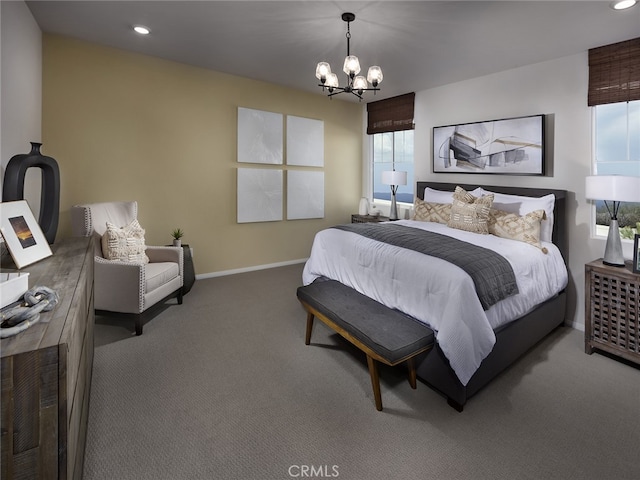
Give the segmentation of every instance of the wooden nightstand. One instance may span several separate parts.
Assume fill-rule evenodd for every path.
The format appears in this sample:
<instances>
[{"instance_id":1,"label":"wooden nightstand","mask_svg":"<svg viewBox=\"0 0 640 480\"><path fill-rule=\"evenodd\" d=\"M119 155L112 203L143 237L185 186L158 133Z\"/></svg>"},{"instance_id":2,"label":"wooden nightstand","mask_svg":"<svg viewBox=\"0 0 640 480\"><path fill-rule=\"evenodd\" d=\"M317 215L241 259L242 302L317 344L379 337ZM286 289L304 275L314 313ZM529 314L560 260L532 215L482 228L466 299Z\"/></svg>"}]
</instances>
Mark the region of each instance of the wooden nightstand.
<instances>
[{"instance_id":1,"label":"wooden nightstand","mask_svg":"<svg viewBox=\"0 0 640 480\"><path fill-rule=\"evenodd\" d=\"M351 217L351 223L376 223L389 221L389 217L368 215L352 214Z\"/></svg>"},{"instance_id":2,"label":"wooden nightstand","mask_svg":"<svg viewBox=\"0 0 640 480\"><path fill-rule=\"evenodd\" d=\"M633 273L630 262L626 263L625 267L612 267L603 264L602 259L598 259L585 265L585 352L590 355L594 349L599 349L631 361L640 364L640 275Z\"/></svg>"}]
</instances>

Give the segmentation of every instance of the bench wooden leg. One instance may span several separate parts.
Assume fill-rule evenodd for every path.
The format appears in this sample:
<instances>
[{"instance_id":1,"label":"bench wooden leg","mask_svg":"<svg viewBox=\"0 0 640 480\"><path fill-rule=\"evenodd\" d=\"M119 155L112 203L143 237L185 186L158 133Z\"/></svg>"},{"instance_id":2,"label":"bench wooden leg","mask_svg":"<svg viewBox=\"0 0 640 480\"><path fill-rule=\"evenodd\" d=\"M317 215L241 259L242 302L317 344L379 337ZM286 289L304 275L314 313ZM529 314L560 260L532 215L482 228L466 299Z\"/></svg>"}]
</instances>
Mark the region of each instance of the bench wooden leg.
<instances>
[{"instance_id":1,"label":"bench wooden leg","mask_svg":"<svg viewBox=\"0 0 640 480\"><path fill-rule=\"evenodd\" d=\"M417 388L416 379L417 381L417 376L415 366L414 358L413 357L407 360L407 361L409 373L409 382L412 389L416 389Z\"/></svg>"},{"instance_id":2,"label":"bench wooden leg","mask_svg":"<svg viewBox=\"0 0 640 480\"><path fill-rule=\"evenodd\" d=\"M376 360L371 357L367 354L367 360L373 389L376 408L378 411L382 411L382 406L380 386L379 379L378 368Z\"/></svg>"},{"instance_id":3,"label":"bench wooden leg","mask_svg":"<svg viewBox=\"0 0 640 480\"><path fill-rule=\"evenodd\" d=\"M314 315L312 313L308 313L307 316L307 323L305 340L305 344L309 346L310 342L312 331L314 319Z\"/></svg>"}]
</instances>

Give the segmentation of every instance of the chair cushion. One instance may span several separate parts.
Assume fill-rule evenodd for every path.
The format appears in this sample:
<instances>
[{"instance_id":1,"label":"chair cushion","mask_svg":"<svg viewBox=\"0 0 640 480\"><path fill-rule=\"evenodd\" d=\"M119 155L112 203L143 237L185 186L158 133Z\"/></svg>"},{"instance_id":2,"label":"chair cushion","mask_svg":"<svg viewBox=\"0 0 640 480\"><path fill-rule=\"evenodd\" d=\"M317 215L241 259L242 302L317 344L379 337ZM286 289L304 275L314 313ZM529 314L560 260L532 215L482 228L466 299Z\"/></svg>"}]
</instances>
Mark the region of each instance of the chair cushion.
<instances>
[{"instance_id":1,"label":"chair cushion","mask_svg":"<svg viewBox=\"0 0 640 480\"><path fill-rule=\"evenodd\" d=\"M137 220L134 220L126 226L120 228L110 222L106 222L107 228L101 240L103 257L109 260L116 260L125 262L140 263L148 263L149 260L145 253L146 248L144 235L145 231L140 225Z\"/></svg>"},{"instance_id":2,"label":"chair cushion","mask_svg":"<svg viewBox=\"0 0 640 480\"><path fill-rule=\"evenodd\" d=\"M164 285L173 279L179 276L179 267L178 263L172 262L159 262L157 263L149 263L145 266L146 292L150 292Z\"/></svg>"}]
</instances>

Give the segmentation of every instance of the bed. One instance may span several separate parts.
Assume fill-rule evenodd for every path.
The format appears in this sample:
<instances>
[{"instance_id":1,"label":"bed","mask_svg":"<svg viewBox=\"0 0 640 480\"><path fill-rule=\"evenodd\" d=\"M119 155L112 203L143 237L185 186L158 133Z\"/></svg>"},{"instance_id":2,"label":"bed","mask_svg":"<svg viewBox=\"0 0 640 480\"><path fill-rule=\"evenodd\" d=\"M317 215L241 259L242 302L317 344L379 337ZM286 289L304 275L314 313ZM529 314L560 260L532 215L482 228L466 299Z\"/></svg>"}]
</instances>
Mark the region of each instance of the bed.
<instances>
[{"instance_id":1,"label":"bed","mask_svg":"<svg viewBox=\"0 0 640 480\"><path fill-rule=\"evenodd\" d=\"M337 280L387 306L401 311L427 324L437 332L435 348L416 359L418 378L445 396L452 407L461 412L467 400L564 321L566 309L566 284L568 279L565 222L566 191L562 190L427 182L417 182L418 198L430 200L460 187L478 197L491 192L496 197L495 208L517 209L515 196L531 197L521 205L544 203L547 214L542 224L541 243L537 247L514 240L450 229L441 223L407 220L375 225L383 228L415 232L420 231L419 235L433 235L449 244L467 242L496 252L510 263L519 288L515 292L486 303L479 294L470 293L475 283L463 266L450 264L447 260L380 241L348 229L358 228L371 230L373 226L346 226L323 230L317 234L303 274L304 285L323 278ZM531 271L544 272L546 280L540 281ZM532 259L520 265L518 258Z\"/></svg>"}]
</instances>

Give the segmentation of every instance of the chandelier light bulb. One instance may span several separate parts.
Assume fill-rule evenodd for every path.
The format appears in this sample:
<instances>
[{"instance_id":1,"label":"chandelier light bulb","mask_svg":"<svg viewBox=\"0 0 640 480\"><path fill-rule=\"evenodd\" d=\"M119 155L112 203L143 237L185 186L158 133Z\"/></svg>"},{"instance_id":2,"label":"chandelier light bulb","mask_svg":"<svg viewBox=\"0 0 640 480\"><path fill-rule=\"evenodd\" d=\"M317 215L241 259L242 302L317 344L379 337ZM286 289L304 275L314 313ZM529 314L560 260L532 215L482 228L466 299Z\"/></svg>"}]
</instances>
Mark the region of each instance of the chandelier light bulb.
<instances>
[{"instance_id":1,"label":"chandelier light bulb","mask_svg":"<svg viewBox=\"0 0 640 480\"><path fill-rule=\"evenodd\" d=\"M325 62L320 62L317 64L316 73L316 78L318 78L323 84L327 78L331 73L331 69L329 63Z\"/></svg>"},{"instance_id":2,"label":"chandelier light bulb","mask_svg":"<svg viewBox=\"0 0 640 480\"><path fill-rule=\"evenodd\" d=\"M382 82L383 78L382 69L378 66L372 66L368 68L367 81L376 87Z\"/></svg>"},{"instance_id":3,"label":"chandelier light bulb","mask_svg":"<svg viewBox=\"0 0 640 480\"><path fill-rule=\"evenodd\" d=\"M359 91L360 92L364 90L368 87L367 81L364 76L356 76L353 83L353 87L354 89Z\"/></svg>"},{"instance_id":4,"label":"chandelier light bulb","mask_svg":"<svg viewBox=\"0 0 640 480\"><path fill-rule=\"evenodd\" d=\"M350 55L345 58L344 64L343 71L351 77L357 75L361 70L358 58L354 55Z\"/></svg>"},{"instance_id":5,"label":"chandelier light bulb","mask_svg":"<svg viewBox=\"0 0 640 480\"><path fill-rule=\"evenodd\" d=\"M327 78L325 85L329 88L330 92L334 90L333 89L338 87L339 83L337 75L334 73L330 73L328 77Z\"/></svg>"}]
</instances>

